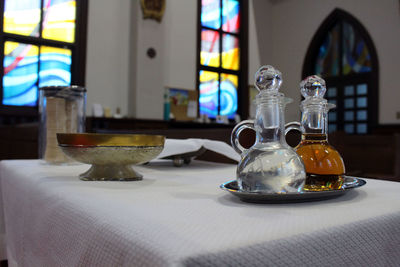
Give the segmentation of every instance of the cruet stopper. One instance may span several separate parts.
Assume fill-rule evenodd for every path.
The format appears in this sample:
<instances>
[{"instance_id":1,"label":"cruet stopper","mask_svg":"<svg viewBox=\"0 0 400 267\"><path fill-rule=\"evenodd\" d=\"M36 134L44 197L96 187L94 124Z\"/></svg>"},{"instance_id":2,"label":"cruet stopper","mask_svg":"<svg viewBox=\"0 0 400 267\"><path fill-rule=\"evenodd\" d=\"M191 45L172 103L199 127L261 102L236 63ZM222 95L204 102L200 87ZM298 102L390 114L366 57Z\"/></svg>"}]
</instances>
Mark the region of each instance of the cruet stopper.
<instances>
[{"instance_id":1,"label":"cruet stopper","mask_svg":"<svg viewBox=\"0 0 400 267\"><path fill-rule=\"evenodd\" d=\"M324 108L328 111L330 109L335 107L335 105L328 102L324 97L326 90L326 85L325 80L317 75L313 75L308 77L300 82L300 91L302 95L305 99L301 103L301 108L303 112L304 108L310 105L314 106L319 105Z\"/></svg>"},{"instance_id":2,"label":"cruet stopper","mask_svg":"<svg viewBox=\"0 0 400 267\"><path fill-rule=\"evenodd\" d=\"M273 67L274 66L266 65L268 66L263 66L256 72L255 77L255 83L254 83L256 88L260 93L264 92L271 93L278 93L278 91L282 82L282 76L281 72Z\"/></svg>"}]
</instances>

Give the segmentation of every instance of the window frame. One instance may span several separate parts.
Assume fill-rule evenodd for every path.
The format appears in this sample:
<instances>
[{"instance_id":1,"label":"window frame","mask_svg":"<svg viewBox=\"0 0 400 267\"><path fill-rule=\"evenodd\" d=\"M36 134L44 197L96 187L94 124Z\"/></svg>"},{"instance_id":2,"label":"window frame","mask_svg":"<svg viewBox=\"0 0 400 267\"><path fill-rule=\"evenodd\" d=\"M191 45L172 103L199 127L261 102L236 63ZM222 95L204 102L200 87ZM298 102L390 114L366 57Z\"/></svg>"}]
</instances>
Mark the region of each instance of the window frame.
<instances>
[{"instance_id":1,"label":"window frame","mask_svg":"<svg viewBox=\"0 0 400 267\"><path fill-rule=\"evenodd\" d=\"M238 76L238 83L237 94L238 100L237 104L238 106L236 114L239 114L241 118L247 118L249 113L249 105L248 100L249 96L248 87L248 1L244 0L238 0L240 8L240 28L239 33L233 33L222 31L222 16L220 14L221 26L218 30L202 26L201 23L201 12L202 6L201 4L202 0L198 0L197 11L198 11L197 24L197 53L196 60L197 58L196 89L198 93L198 117L200 114L200 104L199 100L200 96L200 76L199 74L201 70L215 72L219 73L219 82L221 79L221 74L233 74ZM201 33L202 29L206 29L216 31L218 31L220 35L219 45L220 53L220 67L215 67L205 66L201 65L200 52L201 54ZM239 38L239 70L231 70L222 68L222 40L223 34L229 34ZM221 4L223 0L219 0ZM222 15L222 7L221 9L221 13Z\"/></svg>"},{"instance_id":2,"label":"window frame","mask_svg":"<svg viewBox=\"0 0 400 267\"><path fill-rule=\"evenodd\" d=\"M4 28L4 16L5 0L0 1L1 18L0 33L0 58L1 62L0 67L0 117L1 119L0 124L4 123L8 117L12 117L11 122L30 121L38 119L38 106L33 107L29 106L23 106L3 105L2 101L3 97L3 78L4 68L3 64L4 60L4 43L7 41L11 41L41 46L49 46L53 47L66 48L71 50L71 84L85 86L86 51L87 37L87 28L88 0L76 0L75 36L73 43L45 39L41 37L24 36L16 34L3 32ZM40 33L42 28L42 17L40 23ZM43 6L43 0L41 0L41 9Z\"/></svg>"},{"instance_id":3,"label":"window frame","mask_svg":"<svg viewBox=\"0 0 400 267\"><path fill-rule=\"evenodd\" d=\"M379 70L378 59L375 46L368 32L358 20L346 11L339 9L335 9L323 22L315 34L307 50L307 53L303 64L302 79L314 74L315 63L318 56L319 49L329 31L338 23L340 24L339 43L339 75L335 76L323 77L327 85L327 89L333 87L337 87L337 95L336 99L340 100L336 106L338 131L344 131L344 113L346 110L344 107L344 87L347 85L367 84L368 89L367 98L368 96L367 109L368 117L366 121L367 125L367 133L371 133L372 129L378 126L378 111L379 96L378 92L379 84ZM371 71L364 73L352 73L345 75L342 74L342 26L344 22L350 24L361 37L368 48L371 59ZM356 127L356 120L353 120L354 130ZM356 108L352 110L358 110Z\"/></svg>"}]
</instances>

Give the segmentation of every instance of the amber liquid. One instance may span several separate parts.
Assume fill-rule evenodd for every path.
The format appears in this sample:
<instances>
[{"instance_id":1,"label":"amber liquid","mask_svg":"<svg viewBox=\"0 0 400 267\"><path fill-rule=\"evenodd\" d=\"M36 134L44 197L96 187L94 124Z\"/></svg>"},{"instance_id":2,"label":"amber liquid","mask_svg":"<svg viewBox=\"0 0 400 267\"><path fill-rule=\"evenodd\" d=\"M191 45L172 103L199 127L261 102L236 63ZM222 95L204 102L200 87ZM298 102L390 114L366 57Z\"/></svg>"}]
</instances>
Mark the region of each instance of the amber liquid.
<instances>
[{"instance_id":1,"label":"amber liquid","mask_svg":"<svg viewBox=\"0 0 400 267\"><path fill-rule=\"evenodd\" d=\"M345 169L343 161L339 153L328 143L326 134L303 134L301 143L294 149L302 159L307 173L304 190L313 191L322 191L336 189L340 189L343 184Z\"/></svg>"}]
</instances>

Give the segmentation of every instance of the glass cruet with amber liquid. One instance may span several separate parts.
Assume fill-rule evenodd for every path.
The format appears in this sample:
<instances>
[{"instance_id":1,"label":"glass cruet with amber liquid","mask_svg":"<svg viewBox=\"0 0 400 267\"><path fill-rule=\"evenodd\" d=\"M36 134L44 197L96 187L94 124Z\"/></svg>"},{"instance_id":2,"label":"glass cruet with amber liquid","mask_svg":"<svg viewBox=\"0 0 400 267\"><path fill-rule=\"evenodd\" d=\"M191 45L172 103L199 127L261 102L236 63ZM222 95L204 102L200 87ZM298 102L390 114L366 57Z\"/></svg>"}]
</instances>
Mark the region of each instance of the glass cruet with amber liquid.
<instances>
[{"instance_id":1,"label":"glass cruet with amber liquid","mask_svg":"<svg viewBox=\"0 0 400 267\"><path fill-rule=\"evenodd\" d=\"M326 89L325 81L318 76L314 75L307 78L300 83L301 93L304 98L300 106L302 114L300 128L302 135L300 143L295 148L295 150L301 158L305 166L306 174L306 180L304 190L315 191L323 191L337 189L342 187L344 179L345 167L342 158L336 149L331 146L328 142L328 137L327 130L328 124L327 115L329 110L335 107L335 105L327 102L324 96Z\"/></svg>"}]
</instances>

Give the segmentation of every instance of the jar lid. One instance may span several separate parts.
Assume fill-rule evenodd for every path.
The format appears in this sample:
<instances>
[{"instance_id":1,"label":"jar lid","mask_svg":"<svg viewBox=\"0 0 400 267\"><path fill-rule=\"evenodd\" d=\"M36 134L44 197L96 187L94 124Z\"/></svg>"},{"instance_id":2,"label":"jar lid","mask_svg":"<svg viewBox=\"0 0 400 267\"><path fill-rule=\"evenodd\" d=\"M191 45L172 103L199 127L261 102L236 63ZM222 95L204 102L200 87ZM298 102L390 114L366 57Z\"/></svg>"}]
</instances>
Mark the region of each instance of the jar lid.
<instances>
[{"instance_id":1,"label":"jar lid","mask_svg":"<svg viewBox=\"0 0 400 267\"><path fill-rule=\"evenodd\" d=\"M63 90L68 90L76 92L86 92L87 90L86 88L81 86L76 85L72 85L70 86L48 86L40 87L39 90L47 91L51 91L56 92Z\"/></svg>"}]
</instances>

